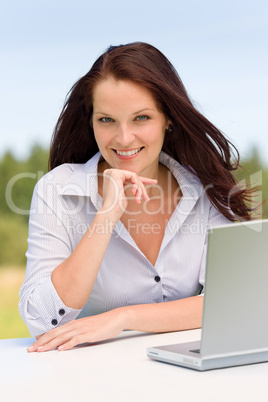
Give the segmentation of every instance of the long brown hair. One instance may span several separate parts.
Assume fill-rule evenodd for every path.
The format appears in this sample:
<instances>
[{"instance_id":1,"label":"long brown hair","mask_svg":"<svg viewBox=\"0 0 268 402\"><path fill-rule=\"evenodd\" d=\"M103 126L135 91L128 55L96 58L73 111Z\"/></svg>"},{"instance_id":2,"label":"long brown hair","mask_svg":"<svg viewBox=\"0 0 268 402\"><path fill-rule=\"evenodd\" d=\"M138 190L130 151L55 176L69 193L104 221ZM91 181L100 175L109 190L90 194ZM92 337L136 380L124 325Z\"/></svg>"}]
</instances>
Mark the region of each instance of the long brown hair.
<instances>
[{"instance_id":1,"label":"long brown hair","mask_svg":"<svg viewBox=\"0 0 268 402\"><path fill-rule=\"evenodd\" d=\"M251 210L248 204L251 197L251 190L239 188L231 171L235 170L239 165L239 154L237 150L214 125L203 116L193 105L176 70L166 57L156 48L146 43L138 42L130 44L110 47L107 51L96 60L89 72L76 83L70 91L54 131L50 150L49 165L50 169L64 163L84 163L98 151L91 122L93 107L92 98L94 87L99 81L111 76L119 80L130 80L141 85L149 90L160 108L172 123L173 133L166 132L163 150L195 174L202 183L211 202L224 216L233 221L239 218L249 220Z\"/></svg>"}]
</instances>

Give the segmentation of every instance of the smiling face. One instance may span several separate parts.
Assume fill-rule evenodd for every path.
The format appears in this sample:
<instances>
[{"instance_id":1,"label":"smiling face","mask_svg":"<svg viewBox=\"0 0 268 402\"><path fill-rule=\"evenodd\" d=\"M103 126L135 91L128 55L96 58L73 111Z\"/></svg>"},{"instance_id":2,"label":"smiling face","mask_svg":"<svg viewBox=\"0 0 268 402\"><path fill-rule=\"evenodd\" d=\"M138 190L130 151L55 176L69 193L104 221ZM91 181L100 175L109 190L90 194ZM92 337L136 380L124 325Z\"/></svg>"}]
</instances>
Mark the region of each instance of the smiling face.
<instances>
[{"instance_id":1,"label":"smiling face","mask_svg":"<svg viewBox=\"0 0 268 402\"><path fill-rule=\"evenodd\" d=\"M153 178L158 176L158 159L164 140L165 130L168 128L169 122L163 112L159 110L153 97L149 91L141 86L129 80L115 80L112 76L99 82L95 87L93 93L93 111L92 120L94 133L97 144L102 155L110 167L132 171L142 176Z\"/></svg>"}]
</instances>

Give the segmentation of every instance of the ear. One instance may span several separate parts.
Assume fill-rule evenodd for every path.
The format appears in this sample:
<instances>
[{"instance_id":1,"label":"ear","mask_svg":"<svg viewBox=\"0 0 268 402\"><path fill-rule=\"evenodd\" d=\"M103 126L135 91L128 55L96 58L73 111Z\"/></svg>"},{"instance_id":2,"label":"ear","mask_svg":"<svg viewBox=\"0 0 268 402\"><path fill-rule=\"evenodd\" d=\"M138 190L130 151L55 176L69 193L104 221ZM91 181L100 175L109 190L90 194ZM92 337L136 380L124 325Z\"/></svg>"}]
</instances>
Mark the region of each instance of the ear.
<instances>
[{"instance_id":1,"label":"ear","mask_svg":"<svg viewBox=\"0 0 268 402\"><path fill-rule=\"evenodd\" d=\"M169 120L167 121L166 132L171 133L173 130L173 128L171 120Z\"/></svg>"},{"instance_id":2,"label":"ear","mask_svg":"<svg viewBox=\"0 0 268 402\"><path fill-rule=\"evenodd\" d=\"M166 130L168 130L170 125L172 126L172 121L168 118L167 117L166 124Z\"/></svg>"}]
</instances>

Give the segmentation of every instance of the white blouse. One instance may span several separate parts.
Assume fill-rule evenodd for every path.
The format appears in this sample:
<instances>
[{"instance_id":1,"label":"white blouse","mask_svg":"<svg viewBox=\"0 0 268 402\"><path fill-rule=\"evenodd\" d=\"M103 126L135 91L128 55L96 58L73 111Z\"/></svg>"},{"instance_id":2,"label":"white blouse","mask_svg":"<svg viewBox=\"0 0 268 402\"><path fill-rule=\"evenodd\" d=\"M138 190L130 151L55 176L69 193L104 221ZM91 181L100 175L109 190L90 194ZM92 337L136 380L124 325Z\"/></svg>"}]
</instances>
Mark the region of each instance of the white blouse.
<instances>
[{"instance_id":1,"label":"white blouse","mask_svg":"<svg viewBox=\"0 0 268 402\"><path fill-rule=\"evenodd\" d=\"M199 179L162 151L159 159L172 173L178 182L183 195L167 225L157 260L154 267L148 260L138 247L120 220L114 230L90 296L85 306L80 310L70 308L64 304L58 295L51 281L51 272L71 254L93 220L96 213L102 206L102 198L98 193L97 166L101 156L99 152L85 164L64 164L47 173L37 184L34 190L30 213L26 276L20 291L19 311L32 336L36 336L76 318L98 314L123 306L171 301L196 295L204 290L207 232L206 228L231 223L212 206Z\"/></svg>"}]
</instances>

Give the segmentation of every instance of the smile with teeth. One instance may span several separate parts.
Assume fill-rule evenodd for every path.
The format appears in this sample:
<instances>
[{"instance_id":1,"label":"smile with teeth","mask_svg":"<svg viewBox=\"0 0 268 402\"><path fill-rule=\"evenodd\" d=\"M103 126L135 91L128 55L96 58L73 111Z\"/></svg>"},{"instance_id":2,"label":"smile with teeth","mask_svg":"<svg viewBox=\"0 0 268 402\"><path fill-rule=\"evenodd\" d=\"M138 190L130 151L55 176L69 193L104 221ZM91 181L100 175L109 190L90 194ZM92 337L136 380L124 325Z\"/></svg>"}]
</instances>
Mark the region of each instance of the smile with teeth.
<instances>
[{"instance_id":1,"label":"smile with teeth","mask_svg":"<svg viewBox=\"0 0 268 402\"><path fill-rule=\"evenodd\" d=\"M123 156L131 156L139 152L140 152L140 151L143 147L140 148L128 151L124 151L114 150L118 155Z\"/></svg>"}]
</instances>

